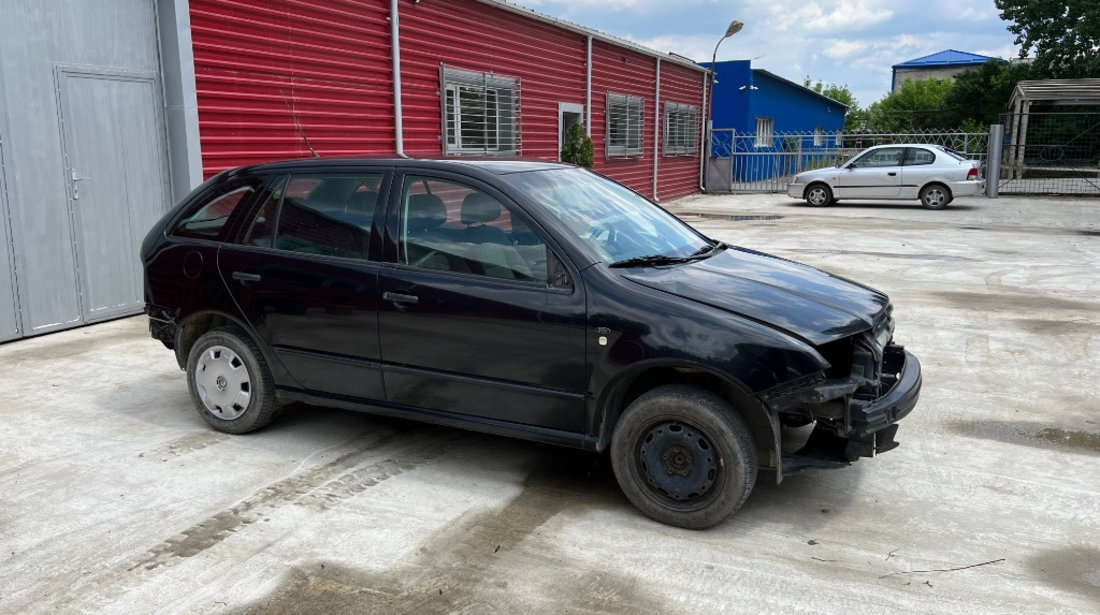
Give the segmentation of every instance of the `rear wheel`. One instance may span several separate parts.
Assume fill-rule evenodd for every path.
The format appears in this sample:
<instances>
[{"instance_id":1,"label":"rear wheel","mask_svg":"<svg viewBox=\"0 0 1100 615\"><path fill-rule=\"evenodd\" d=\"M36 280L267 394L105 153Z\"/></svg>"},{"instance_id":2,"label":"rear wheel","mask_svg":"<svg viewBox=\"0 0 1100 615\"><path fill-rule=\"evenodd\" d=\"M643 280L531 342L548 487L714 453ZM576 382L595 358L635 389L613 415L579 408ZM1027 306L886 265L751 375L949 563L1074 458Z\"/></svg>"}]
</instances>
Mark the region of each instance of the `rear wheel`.
<instances>
[{"instance_id":1,"label":"rear wheel","mask_svg":"<svg viewBox=\"0 0 1100 615\"><path fill-rule=\"evenodd\" d=\"M952 200L952 196L948 188L941 184L933 183L922 188L919 194L920 201L925 208L930 209L943 209Z\"/></svg>"},{"instance_id":2,"label":"rear wheel","mask_svg":"<svg viewBox=\"0 0 1100 615\"><path fill-rule=\"evenodd\" d=\"M686 385L667 385L655 389L641 396L628 407L617 424L611 441L611 459L616 478L625 495L643 514L663 523L691 529L702 529L715 525L740 508L752 490L757 471L755 451L749 429L728 402L710 391Z\"/></svg>"},{"instance_id":3,"label":"rear wheel","mask_svg":"<svg viewBox=\"0 0 1100 615\"><path fill-rule=\"evenodd\" d=\"M834 201L832 192L828 185L821 183L817 183L809 185L804 194L807 203L816 207L821 207L830 205Z\"/></svg>"},{"instance_id":4,"label":"rear wheel","mask_svg":"<svg viewBox=\"0 0 1100 615\"><path fill-rule=\"evenodd\" d=\"M211 330L198 338L190 350L187 368L189 389L197 411L206 422L217 430L229 433L240 434L256 430L270 423L277 411L272 377L262 354L256 344L238 327L224 327Z\"/></svg>"}]
</instances>

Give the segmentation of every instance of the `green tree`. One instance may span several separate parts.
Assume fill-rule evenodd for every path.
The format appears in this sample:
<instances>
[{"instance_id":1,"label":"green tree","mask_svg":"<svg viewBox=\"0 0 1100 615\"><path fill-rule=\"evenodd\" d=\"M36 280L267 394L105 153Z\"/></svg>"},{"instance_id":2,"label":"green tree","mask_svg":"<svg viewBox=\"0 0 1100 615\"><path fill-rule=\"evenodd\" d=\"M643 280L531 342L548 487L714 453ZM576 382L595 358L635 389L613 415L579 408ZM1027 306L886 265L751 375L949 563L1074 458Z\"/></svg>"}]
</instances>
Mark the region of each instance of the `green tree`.
<instances>
[{"instance_id":1,"label":"green tree","mask_svg":"<svg viewBox=\"0 0 1100 615\"><path fill-rule=\"evenodd\" d=\"M591 169L594 163L594 150L591 138L587 136L584 125L580 121L569 126L564 137L560 157L563 162L571 163Z\"/></svg>"},{"instance_id":2,"label":"green tree","mask_svg":"<svg viewBox=\"0 0 1100 615\"><path fill-rule=\"evenodd\" d=\"M946 99L952 87L951 81L932 79L915 81L904 81L902 86L871 105L868 109L868 128L876 132L908 132L918 130L934 130L949 127L946 115Z\"/></svg>"},{"instance_id":3,"label":"green tree","mask_svg":"<svg viewBox=\"0 0 1100 615\"><path fill-rule=\"evenodd\" d=\"M984 131L989 124L998 122L1017 82L1021 80L1032 78L1032 70L1030 65L1022 63L1011 64L996 60L990 60L977 69L966 71L956 76L945 100L945 110L943 116L944 126L958 127L966 129L975 128L979 131Z\"/></svg>"},{"instance_id":4,"label":"green tree","mask_svg":"<svg viewBox=\"0 0 1100 615\"><path fill-rule=\"evenodd\" d=\"M1020 58L1026 57L1031 50L1035 51L1034 69L1036 74L1051 78L1100 77L1100 8L1096 0L995 0L1001 19L1011 23L1006 28L1016 36L1015 42L1020 45Z\"/></svg>"},{"instance_id":5,"label":"green tree","mask_svg":"<svg viewBox=\"0 0 1100 615\"><path fill-rule=\"evenodd\" d=\"M864 118L863 112L848 86L822 82L821 80L814 81L807 75L803 82L803 86L846 106L844 130L848 132L862 128L861 124Z\"/></svg>"}]
</instances>

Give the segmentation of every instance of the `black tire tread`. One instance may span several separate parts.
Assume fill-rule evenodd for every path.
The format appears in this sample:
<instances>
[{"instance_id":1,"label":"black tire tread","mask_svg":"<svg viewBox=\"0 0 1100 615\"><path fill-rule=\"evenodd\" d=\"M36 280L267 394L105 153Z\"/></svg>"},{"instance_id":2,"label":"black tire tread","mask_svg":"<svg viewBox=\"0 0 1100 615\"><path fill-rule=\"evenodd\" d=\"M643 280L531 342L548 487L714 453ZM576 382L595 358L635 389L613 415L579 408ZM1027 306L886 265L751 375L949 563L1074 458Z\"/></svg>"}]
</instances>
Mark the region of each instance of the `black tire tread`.
<instances>
[{"instance_id":1,"label":"black tire tread","mask_svg":"<svg viewBox=\"0 0 1100 615\"><path fill-rule=\"evenodd\" d=\"M271 423L279 413L280 407L276 401L273 378L263 355L255 341L243 330L237 326L225 326L212 329L201 335L192 346L188 357L187 368L188 387L196 411L210 426L219 431L234 434L243 434L258 430ZM223 420L213 415L204 408L195 389L194 380L192 376L197 357L206 347L215 343L233 348L248 365L249 373L254 383L254 393L244 414L238 418L230 421Z\"/></svg>"}]
</instances>

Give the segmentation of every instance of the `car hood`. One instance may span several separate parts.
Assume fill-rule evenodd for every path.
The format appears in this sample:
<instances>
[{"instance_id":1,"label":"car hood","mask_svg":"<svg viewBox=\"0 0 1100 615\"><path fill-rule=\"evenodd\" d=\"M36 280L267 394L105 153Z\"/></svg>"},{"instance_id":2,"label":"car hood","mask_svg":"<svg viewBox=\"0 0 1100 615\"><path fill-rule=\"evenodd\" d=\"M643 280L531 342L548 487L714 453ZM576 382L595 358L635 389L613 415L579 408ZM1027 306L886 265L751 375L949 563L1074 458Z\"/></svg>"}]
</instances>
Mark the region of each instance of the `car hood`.
<instances>
[{"instance_id":1,"label":"car hood","mask_svg":"<svg viewBox=\"0 0 1100 615\"><path fill-rule=\"evenodd\" d=\"M809 183L809 181L817 179L825 179L836 176L839 173L844 170L842 167L827 167L823 168L799 173L793 178L793 183Z\"/></svg>"},{"instance_id":2,"label":"car hood","mask_svg":"<svg viewBox=\"0 0 1100 615\"><path fill-rule=\"evenodd\" d=\"M886 294L865 286L802 264L747 249L732 247L708 259L667 267L634 268L624 271L624 277L635 283L717 308L782 329L815 345L819 345L869 329L881 318L890 301Z\"/></svg>"}]
</instances>

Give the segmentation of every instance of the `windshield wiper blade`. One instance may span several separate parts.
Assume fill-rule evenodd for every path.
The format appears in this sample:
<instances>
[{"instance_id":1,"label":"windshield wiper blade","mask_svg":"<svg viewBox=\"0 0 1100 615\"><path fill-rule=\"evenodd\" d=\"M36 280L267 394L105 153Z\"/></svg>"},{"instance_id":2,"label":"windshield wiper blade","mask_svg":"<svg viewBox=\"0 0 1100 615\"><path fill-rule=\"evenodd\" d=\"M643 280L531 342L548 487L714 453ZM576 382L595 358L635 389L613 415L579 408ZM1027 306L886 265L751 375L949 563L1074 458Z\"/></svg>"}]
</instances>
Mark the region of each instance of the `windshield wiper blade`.
<instances>
[{"instance_id":1,"label":"windshield wiper blade","mask_svg":"<svg viewBox=\"0 0 1100 615\"><path fill-rule=\"evenodd\" d=\"M675 257L659 254L652 254L625 259L611 263L608 267L619 268L627 267L650 266L676 264L686 262L693 259L682 257Z\"/></svg>"},{"instance_id":2,"label":"windshield wiper blade","mask_svg":"<svg viewBox=\"0 0 1100 615\"><path fill-rule=\"evenodd\" d=\"M716 241L712 244L708 244L695 251L689 258L693 259L704 258L708 258L713 255L728 248L728 245L720 241Z\"/></svg>"}]
</instances>

